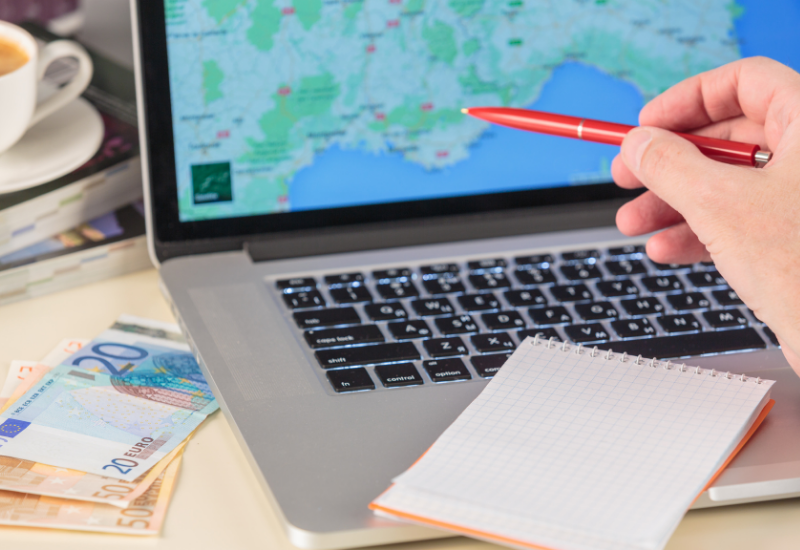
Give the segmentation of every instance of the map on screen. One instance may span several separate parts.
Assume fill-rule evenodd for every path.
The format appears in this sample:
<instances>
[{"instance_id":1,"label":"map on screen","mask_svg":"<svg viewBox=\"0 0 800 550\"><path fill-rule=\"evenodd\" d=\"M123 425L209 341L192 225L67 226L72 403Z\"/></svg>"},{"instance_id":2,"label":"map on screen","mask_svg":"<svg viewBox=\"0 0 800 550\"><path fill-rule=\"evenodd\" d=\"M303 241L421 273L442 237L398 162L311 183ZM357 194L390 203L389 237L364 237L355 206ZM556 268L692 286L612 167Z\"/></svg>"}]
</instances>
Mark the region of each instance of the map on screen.
<instances>
[{"instance_id":1,"label":"map on screen","mask_svg":"<svg viewBox=\"0 0 800 550\"><path fill-rule=\"evenodd\" d=\"M745 6L730 0L165 0L180 221L189 221L522 190L606 181L617 148L495 127L462 114L460 108L480 105L525 107L632 124L646 101L684 78L742 57L737 21L748 16Z\"/></svg>"}]
</instances>

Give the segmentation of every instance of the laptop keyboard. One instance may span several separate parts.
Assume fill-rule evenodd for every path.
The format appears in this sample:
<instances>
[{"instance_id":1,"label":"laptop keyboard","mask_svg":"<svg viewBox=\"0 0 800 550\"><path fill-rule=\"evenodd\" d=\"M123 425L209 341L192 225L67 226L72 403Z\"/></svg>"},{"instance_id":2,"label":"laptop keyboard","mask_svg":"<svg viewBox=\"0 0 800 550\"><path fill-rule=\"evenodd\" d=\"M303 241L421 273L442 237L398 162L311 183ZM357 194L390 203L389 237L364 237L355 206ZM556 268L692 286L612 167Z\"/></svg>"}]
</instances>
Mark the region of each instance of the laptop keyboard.
<instances>
[{"instance_id":1,"label":"laptop keyboard","mask_svg":"<svg viewBox=\"0 0 800 550\"><path fill-rule=\"evenodd\" d=\"M711 264L665 265L648 260L641 245L471 260L464 262L401 266L387 269L297 277L273 282L315 362L324 370L333 390L340 393L491 378L521 341L531 335L663 359L757 349L778 345L774 334L752 314Z\"/></svg>"}]
</instances>

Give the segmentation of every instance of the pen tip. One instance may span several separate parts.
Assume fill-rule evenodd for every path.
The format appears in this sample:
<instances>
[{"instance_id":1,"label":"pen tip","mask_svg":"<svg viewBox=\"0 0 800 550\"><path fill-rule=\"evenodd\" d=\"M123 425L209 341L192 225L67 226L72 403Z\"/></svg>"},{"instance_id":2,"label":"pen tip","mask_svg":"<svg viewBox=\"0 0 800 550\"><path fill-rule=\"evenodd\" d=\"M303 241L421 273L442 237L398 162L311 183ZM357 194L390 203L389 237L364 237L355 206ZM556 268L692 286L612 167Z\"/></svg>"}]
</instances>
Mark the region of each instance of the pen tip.
<instances>
[{"instance_id":1,"label":"pen tip","mask_svg":"<svg viewBox=\"0 0 800 550\"><path fill-rule=\"evenodd\" d=\"M462 108L461 111L464 114L469 114L469 109L466 108Z\"/></svg>"}]
</instances>

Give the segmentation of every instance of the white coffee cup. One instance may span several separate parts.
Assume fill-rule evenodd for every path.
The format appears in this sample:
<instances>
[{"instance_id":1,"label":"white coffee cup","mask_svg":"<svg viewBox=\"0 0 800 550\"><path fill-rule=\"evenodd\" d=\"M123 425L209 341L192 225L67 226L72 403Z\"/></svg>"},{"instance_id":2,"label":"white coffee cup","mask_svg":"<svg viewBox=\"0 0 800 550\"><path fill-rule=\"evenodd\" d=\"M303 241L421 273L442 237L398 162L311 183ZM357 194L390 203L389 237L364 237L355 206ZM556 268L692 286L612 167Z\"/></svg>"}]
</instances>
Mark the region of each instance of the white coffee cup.
<instances>
[{"instance_id":1,"label":"white coffee cup","mask_svg":"<svg viewBox=\"0 0 800 550\"><path fill-rule=\"evenodd\" d=\"M28 62L17 69L0 77L0 154L6 151L18 141L30 127L63 107L79 96L89 85L93 72L93 64L87 52L77 43L66 40L61 40L50 43L39 52L35 39L25 30L15 25L0 20L0 40L8 41L16 45L27 54ZM53 61L64 57L75 57L79 63L78 72L70 82L51 96L37 105L37 90L47 68Z\"/></svg>"}]
</instances>

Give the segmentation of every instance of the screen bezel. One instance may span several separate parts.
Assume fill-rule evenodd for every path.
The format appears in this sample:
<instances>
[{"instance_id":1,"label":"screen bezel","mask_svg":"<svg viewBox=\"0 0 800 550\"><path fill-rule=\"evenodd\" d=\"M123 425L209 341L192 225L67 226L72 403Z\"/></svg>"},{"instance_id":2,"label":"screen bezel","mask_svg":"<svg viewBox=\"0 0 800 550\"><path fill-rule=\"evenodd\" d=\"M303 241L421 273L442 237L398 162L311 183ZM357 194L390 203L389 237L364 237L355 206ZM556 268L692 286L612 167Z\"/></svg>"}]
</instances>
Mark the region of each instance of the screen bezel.
<instances>
[{"instance_id":1,"label":"screen bezel","mask_svg":"<svg viewBox=\"0 0 800 550\"><path fill-rule=\"evenodd\" d=\"M144 130L149 185L151 224L155 245L172 249L168 256L177 255L175 245L195 243L187 248L193 254L205 247L214 251L239 248L249 239L274 238L282 234L310 233L363 226L373 228L382 224L404 225L418 223L422 219L456 219L463 220L465 216L498 213L505 211L571 205L587 206L594 203L618 202L639 193L622 190L611 182L475 195L375 204L359 206L182 222L179 213L174 148L164 0L140 0L137 4L141 82Z\"/></svg>"}]
</instances>

